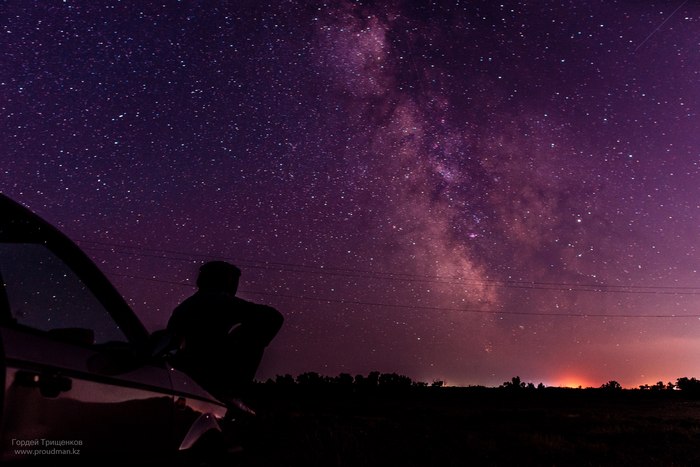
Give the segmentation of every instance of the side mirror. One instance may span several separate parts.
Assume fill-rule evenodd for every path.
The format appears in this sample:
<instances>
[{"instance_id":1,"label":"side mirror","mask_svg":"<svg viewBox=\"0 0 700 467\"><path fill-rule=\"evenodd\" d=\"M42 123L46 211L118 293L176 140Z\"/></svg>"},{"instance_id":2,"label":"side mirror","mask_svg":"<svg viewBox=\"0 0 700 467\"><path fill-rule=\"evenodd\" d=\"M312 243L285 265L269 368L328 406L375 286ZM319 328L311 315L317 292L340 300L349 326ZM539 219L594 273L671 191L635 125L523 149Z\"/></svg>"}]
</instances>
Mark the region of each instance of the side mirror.
<instances>
[{"instance_id":1,"label":"side mirror","mask_svg":"<svg viewBox=\"0 0 700 467\"><path fill-rule=\"evenodd\" d=\"M179 347L177 340L173 334L165 329L153 332L144 343L136 347L124 342L111 342L100 345L101 351L88 358L87 365L89 370L96 373L108 375L117 375L130 371L154 361L163 360L176 351Z\"/></svg>"}]
</instances>

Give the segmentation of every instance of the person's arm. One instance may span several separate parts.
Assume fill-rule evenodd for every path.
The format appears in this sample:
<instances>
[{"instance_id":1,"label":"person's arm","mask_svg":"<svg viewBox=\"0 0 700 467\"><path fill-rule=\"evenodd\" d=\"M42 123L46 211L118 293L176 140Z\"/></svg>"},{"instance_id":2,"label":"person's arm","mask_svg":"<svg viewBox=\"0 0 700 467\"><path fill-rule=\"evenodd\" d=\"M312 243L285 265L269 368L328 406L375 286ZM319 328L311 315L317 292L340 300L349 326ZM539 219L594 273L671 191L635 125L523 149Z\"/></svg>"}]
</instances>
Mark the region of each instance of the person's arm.
<instances>
[{"instance_id":1,"label":"person's arm","mask_svg":"<svg viewBox=\"0 0 700 467\"><path fill-rule=\"evenodd\" d=\"M267 346L277 334L282 326L284 319L281 313L274 308L266 305L257 304L236 298L238 302L237 307L241 312L240 317L241 327L246 327L246 333L253 336L262 345Z\"/></svg>"}]
</instances>

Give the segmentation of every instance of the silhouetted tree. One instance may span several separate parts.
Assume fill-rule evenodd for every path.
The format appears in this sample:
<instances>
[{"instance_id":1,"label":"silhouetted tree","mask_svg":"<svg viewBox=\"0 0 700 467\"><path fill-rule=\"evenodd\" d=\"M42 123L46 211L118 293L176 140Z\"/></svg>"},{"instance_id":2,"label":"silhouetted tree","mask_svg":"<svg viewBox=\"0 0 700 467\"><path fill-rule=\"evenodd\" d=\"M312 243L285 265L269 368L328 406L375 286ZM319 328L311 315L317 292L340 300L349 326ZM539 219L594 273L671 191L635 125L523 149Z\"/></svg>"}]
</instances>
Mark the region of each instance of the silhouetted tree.
<instances>
[{"instance_id":1,"label":"silhouetted tree","mask_svg":"<svg viewBox=\"0 0 700 467\"><path fill-rule=\"evenodd\" d=\"M658 381L655 385L650 385L646 384L638 386L640 390L647 390L656 392L674 390L675 386L672 382L665 383L662 381Z\"/></svg>"},{"instance_id":2,"label":"silhouetted tree","mask_svg":"<svg viewBox=\"0 0 700 467\"><path fill-rule=\"evenodd\" d=\"M511 390L516 390L523 389L526 387L526 383L522 382L520 377L519 376L515 376L509 381L504 382L501 386L503 388Z\"/></svg>"},{"instance_id":3,"label":"silhouetted tree","mask_svg":"<svg viewBox=\"0 0 700 467\"><path fill-rule=\"evenodd\" d=\"M693 377L692 378L682 377L677 380L676 386L683 392L695 395L700 394L700 381Z\"/></svg>"},{"instance_id":4,"label":"silhouetted tree","mask_svg":"<svg viewBox=\"0 0 700 467\"><path fill-rule=\"evenodd\" d=\"M294 385L295 381L293 377L289 374L284 374L286 375L276 375L275 380L275 384L282 385Z\"/></svg>"},{"instance_id":5,"label":"silhouetted tree","mask_svg":"<svg viewBox=\"0 0 700 467\"><path fill-rule=\"evenodd\" d=\"M315 372L306 372L297 376L296 380L297 384L304 385L319 385L324 383L324 378Z\"/></svg>"},{"instance_id":6,"label":"silhouetted tree","mask_svg":"<svg viewBox=\"0 0 700 467\"><path fill-rule=\"evenodd\" d=\"M374 371L369 373L366 379L367 385L373 387L374 387L378 386L379 382L380 373L376 371Z\"/></svg>"},{"instance_id":7,"label":"silhouetted tree","mask_svg":"<svg viewBox=\"0 0 700 467\"><path fill-rule=\"evenodd\" d=\"M622 386L617 381L613 380L603 384L601 388L608 391L618 391L622 389Z\"/></svg>"},{"instance_id":8,"label":"silhouetted tree","mask_svg":"<svg viewBox=\"0 0 700 467\"><path fill-rule=\"evenodd\" d=\"M384 373L379 376L378 382L380 386L403 387L411 386L412 382L411 378L406 376L395 373Z\"/></svg>"},{"instance_id":9,"label":"silhouetted tree","mask_svg":"<svg viewBox=\"0 0 700 467\"><path fill-rule=\"evenodd\" d=\"M355 376L354 381L355 386L359 388L377 388L378 384L380 373L375 371L373 371L366 376L359 374Z\"/></svg>"},{"instance_id":10,"label":"silhouetted tree","mask_svg":"<svg viewBox=\"0 0 700 467\"><path fill-rule=\"evenodd\" d=\"M435 380L431 383L431 387L443 387L444 383L442 380Z\"/></svg>"},{"instance_id":11,"label":"silhouetted tree","mask_svg":"<svg viewBox=\"0 0 700 467\"><path fill-rule=\"evenodd\" d=\"M346 373L340 373L337 377L333 379L333 382L339 385L346 386L350 386L354 383L354 379L350 374Z\"/></svg>"}]
</instances>

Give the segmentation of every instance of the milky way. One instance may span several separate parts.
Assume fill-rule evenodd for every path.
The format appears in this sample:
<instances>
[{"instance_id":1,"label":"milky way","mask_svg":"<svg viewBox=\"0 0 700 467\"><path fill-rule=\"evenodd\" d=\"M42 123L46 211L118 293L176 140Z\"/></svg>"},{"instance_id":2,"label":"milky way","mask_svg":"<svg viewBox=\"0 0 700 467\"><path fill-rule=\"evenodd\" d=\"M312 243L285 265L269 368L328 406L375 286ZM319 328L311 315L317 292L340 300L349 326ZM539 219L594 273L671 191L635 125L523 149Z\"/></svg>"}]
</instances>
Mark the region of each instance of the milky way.
<instances>
[{"instance_id":1,"label":"milky way","mask_svg":"<svg viewBox=\"0 0 700 467\"><path fill-rule=\"evenodd\" d=\"M279 307L287 324L269 349L258 378L311 371L327 374L396 371L424 381L440 378L452 384L498 384L515 375L534 383L599 385L613 378L628 386L700 374L700 323L697 240L700 227L700 117L700 7L693 2L389 2L166 2L162 4L10 1L0 6L0 188L53 223L79 243L122 292L149 329L162 328L174 306L191 292L197 265L209 258L228 258L243 269L242 297Z\"/></svg>"}]
</instances>

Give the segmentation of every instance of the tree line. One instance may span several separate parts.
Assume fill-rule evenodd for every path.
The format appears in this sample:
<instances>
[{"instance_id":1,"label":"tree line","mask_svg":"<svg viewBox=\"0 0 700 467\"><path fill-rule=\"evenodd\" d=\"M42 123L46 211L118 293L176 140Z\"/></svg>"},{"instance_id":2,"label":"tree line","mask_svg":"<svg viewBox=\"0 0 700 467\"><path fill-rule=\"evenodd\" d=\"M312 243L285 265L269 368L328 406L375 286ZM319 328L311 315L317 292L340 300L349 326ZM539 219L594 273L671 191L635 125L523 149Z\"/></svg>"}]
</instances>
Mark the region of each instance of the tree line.
<instances>
[{"instance_id":1,"label":"tree line","mask_svg":"<svg viewBox=\"0 0 700 467\"><path fill-rule=\"evenodd\" d=\"M659 381L653 385L646 384L638 386L638 389L644 391L673 391L678 390L693 394L700 394L700 381L693 377L681 377L676 380L676 383ZM509 381L504 382L499 388L511 390L526 390L543 389L546 387L540 382L537 387L532 383L524 383L518 375ZM623 388L620 383L614 380L609 380L598 388L607 391L621 391ZM583 389L580 385L578 389ZM596 389L594 388L584 388L587 389Z\"/></svg>"},{"instance_id":2,"label":"tree line","mask_svg":"<svg viewBox=\"0 0 700 467\"><path fill-rule=\"evenodd\" d=\"M267 379L263 384L272 385L283 385L287 386L296 385L309 386L332 385L337 386L370 387L441 387L445 384L440 380L434 380L431 384L420 381L413 381L410 377L396 373L382 373L374 370L367 375L358 374L354 376L348 373L340 373L337 377L325 376L315 372L308 372L302 373L295 377L289 374L278 375L274 378Z\"/></svg>"},{"instance_id":3,"label":"tree line","mask_svg":"<svg viewBox=\"0 0 700 467\"><path fill-rule=\"evenodd\" d=\"M295 377L289 374L279 375L258 384L286 386L326 386L366 388L381 387L399 388L397 387L428 387L439 388L444 386L444 380L435 380L430 383L412 380L410 377L396 373L382 373L378 371L373 371L366 375L358 374L354 376L348 373L341 373L336 376L325 376L315 372L304 372ZM663 391L682 391L687 394L700 395L700 381L694 377L682 377L677 379L675 383L659 381L654 385L639 385L637 390L658 392ZM545 385L541 382L537 385L531 382L524 382L518 375L501 384L497 389L512 391L528 391L545 389ZM610 380L599 387L599 389L612 392L619 391L623 389L620 383L614 380Z\"/></svg>"}]
</instances>

